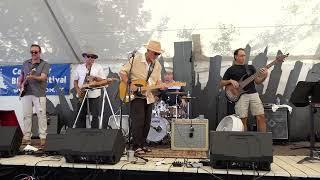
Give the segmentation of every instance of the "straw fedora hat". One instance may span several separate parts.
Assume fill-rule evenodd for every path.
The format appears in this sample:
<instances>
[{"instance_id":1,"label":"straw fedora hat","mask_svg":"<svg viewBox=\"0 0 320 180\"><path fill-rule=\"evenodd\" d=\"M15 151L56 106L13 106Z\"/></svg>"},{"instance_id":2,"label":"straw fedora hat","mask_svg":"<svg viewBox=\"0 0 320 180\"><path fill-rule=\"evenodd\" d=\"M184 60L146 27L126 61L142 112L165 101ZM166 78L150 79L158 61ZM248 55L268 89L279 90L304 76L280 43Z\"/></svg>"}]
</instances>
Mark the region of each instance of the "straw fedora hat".
<instances>
[{"instance_id":1,"label":"straw fedora hat","mask_svg":"<svg viewBox=\"0 0 320 180\"><path fill-rule=\"evenodd\" d=\"M159 41L151 40L147 43L149 44L144 44L144 46L145 48L154 52L156 52L160 54L164 52L165 51L161 49L161 45Z\"/></svg>"},{"instance_id":2,"label":"straw fedora hat","mask_svg":"<svg viewBox=\"0 0 320 180\"><path fill-rule=\"evenodd\" d=\"M95 54L92 50L89 50L83 53L82 54L83 57L85 57L89 55L93 56L94 59L97 59L98 57L99 56Z\"/></svg>"}]
</instances>

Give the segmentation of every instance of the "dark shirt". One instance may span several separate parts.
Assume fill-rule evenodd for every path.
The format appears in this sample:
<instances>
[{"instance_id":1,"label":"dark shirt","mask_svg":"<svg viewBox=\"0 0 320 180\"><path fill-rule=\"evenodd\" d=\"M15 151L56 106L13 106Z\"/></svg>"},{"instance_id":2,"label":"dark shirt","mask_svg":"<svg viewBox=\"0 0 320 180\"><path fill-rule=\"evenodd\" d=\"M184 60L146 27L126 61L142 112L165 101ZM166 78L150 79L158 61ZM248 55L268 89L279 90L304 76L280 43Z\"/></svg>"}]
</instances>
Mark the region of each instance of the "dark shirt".
<instances>
[{"instance_id":1,"label":"dark shirt","mask_svg":"<svg viewBox=\"0 0 320 180\"><path fill-rule=\"evenodd\" d=\"M22 73L24 77L25 78L34 68L35 72L31 74L38 76L40 76L42 72L43 73L47 75L48 75L50 66L47 62L41 59L40 58L40 63L32 64L32 60L31 59L24 61L21 74ZM27 79L25 88L26 94L24 95L33 95L37 97L45 97L46 95L47 81L29 80L28 81Z\"/></svg>"},{"instance_id":2,"label":"dark shirt","mask_svg":"<svg viewBox=\"0 0 320 180\"><path fill-rule=\"evenodd\" d=\"M248 65L249 76L247 74L246 70L245 65L232 65L232 66L228 68L223 77L223 80L228 80L232 79L233 80L238 81L242 78L241 77L245 76L245 78L243 80L252 75L257 72L253 65ZM257 92L255 86L254 81L250 82L244 89L245 90L247 94L255 93Z\"/></svg>"}]
</instances>

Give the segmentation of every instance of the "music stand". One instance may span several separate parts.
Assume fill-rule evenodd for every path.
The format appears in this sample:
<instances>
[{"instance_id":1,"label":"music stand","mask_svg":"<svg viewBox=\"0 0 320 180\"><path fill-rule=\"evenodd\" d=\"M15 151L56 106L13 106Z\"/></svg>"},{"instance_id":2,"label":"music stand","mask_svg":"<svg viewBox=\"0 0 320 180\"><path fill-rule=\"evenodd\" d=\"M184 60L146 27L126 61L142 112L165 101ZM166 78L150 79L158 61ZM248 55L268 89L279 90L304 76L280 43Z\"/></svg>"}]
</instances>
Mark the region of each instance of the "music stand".
<instances>
[{"instance_id":1,"label":"music stand","mask_svg":"<svg viewBox=\"0 0 320 180\"><path fill-rule=\"evenodd\" d=\"M310 152L309 157L307 157L299 161L298 164L300 164L304 162L305 161L316 160L320 160L320 158L313 155L317 154L317 153L315 145L315 134L314 113L316 112L317 108L320 108L320 82L311 82L299 81L290 98L290 102L296 106L297 107L304 107L309 106L310 114L310 148L309 146Z\"/></svg>"}]
</instances>

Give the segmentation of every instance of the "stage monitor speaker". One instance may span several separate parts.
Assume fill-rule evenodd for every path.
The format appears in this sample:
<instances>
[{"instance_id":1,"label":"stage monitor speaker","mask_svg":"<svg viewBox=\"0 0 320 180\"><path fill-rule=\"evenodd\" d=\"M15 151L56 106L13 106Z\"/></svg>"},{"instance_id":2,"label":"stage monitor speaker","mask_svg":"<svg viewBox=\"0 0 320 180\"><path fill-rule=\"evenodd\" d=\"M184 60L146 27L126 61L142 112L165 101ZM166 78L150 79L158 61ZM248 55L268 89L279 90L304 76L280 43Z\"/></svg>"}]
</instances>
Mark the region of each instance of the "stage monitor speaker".
<instances>
[{"instance_id":1,"label":"stage monitor speaker","mask_svg":"<svg viewBox=\"0 0 320 180\"><path fill-rule=\"evenodd\" d=\"M173 119L172 123L171 132L171 149L174 150L186 150L203 151L207 151L208 149L209 143L208 136L209 136L208 131L208 120L206 119Z\"/></svg>"},{"instance_id":2,"label":"stage monitor speaker","mask_svg":"<svg viewBox=\"0 0 320 180\"><path fill-rule=\"evenodd\" d=\"M272 142L272 137L271 133L249 132L211 131L210 134L210 162L214 168L242 168L249 169L270 170L270 166L273 161Z\"/></svg>"},{"instance_id":3,"label":"stage monitor speaker","mask_svg":"<svg viewBox=\"0 0 320 180\"><path fill-rule=\"evenodd\" d=\"M23 136L23 135L19 127L11 126L0 126L0 157L10 157L14 156L19 152L19 148L20 148Z\"/></svg>"},{"instance_id":4,"label":"stage monitor speaker","mask_svg":"<svg viewBox=\"0 0 320 180\"><path fill-rule=\"evenodd\" d=\"M62 152L67 162L74 163L82 163L80 162L89 163L93 163L98 164L102 163L107 164L115 164L120 161L120 159L124 151L125 145L124 138L120 130L114 129L105 130L107 129L98 129L72 128L68 128L66 133L64 142L65 146L62 148Z\"/></svg>"},{"instance_id":5,"label":"stage monitor speaker","mask_svg":"<svg viewBox=\"0 0 320 180\"><path fill-rule=\"evenodd\" d=\"M57 155L62 153L60 153L63 148L64 148L65 144L65 134L48 134L46 138L46 143L44 147L44 152L49 155Z\"/></svg>"},{"instance_id":6,"label":"stage monitor speaker","mask_svg":"<svg viewBox=\"0 0 320 180\"><path fill-rule=\"evenodd\" d=\"M265 113L267 129L268 132L272 132L272 139L277 140L287 140L289 139L288 124L288 112L287 108L280 108L276 110L278 111L273 112L271 108L272 107L265 107Z\"/></svg>"}]
</instances>

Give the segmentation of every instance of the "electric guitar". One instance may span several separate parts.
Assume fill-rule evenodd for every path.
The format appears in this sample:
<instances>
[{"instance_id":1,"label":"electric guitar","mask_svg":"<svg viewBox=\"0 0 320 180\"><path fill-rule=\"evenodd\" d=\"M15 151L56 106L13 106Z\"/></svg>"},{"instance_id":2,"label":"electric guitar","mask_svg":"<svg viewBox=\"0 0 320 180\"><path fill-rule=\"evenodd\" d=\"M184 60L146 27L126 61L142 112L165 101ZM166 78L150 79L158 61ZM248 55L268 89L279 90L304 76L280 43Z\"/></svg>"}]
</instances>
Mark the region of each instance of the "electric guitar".
<instances>
[{"instance_id":1,"label":"electric guitar","mask_svg":"<svg viewBox=\"0 0 320 180\"><path fill-rule=\"evenodd\" d=\"M125 82L121 81L119 85L119 93L120 99L124 102L128 102L129 100L129 95L131 100L132 100L139 97L143 97L142 93L149 90L154 90L159 89L163 87L183 86L187 86L185 82L180 82L164 83L157 85L148 85L148 84L145 80L139 79L140 80L135 80L130 84L133 84L138 87L138 90L136 92L132 92L128 93L127 90L127 85Z\"/></svg>"},{"instance_id":2,"label":"electric guitar","mask_svg":"<svg viewBox=\"0 0 320 180\"><path fill-rule=\"evenodd\" d=\"M240 98L242 94L246 93L247 92L243 89L251 82L255 80L254 79L259 75L259 72L256 72L256 73L252 75L245 79L244 79L247 75L242 76L240 80L238 82L240 87L236 88L231 84L226 85L225 88L225 94L228 100L228 101L233 102L233 103L238 101ZM278 62L283 62L285 58L289 56L289 54L285 54L287 55L280 55L276 57L276 59L264 67L268 69Z\"/></svg>"},{"instance_id":3,"label":"electric guitar","mask_svg":"<svg viewBox=\"0 0 320 180\"><path fill-rule=\"evenodd\" d=\"M22 81L20 88L21 87L19 90L19 97L20 101L21 99L25 94L26 93L25 91L27 84L27 79L28 81L27 77L30 75L34 75L34 74L36 71L36 69L34 68L25 76L24 77L23 83Z\"/></svg>"}]
</instances>

